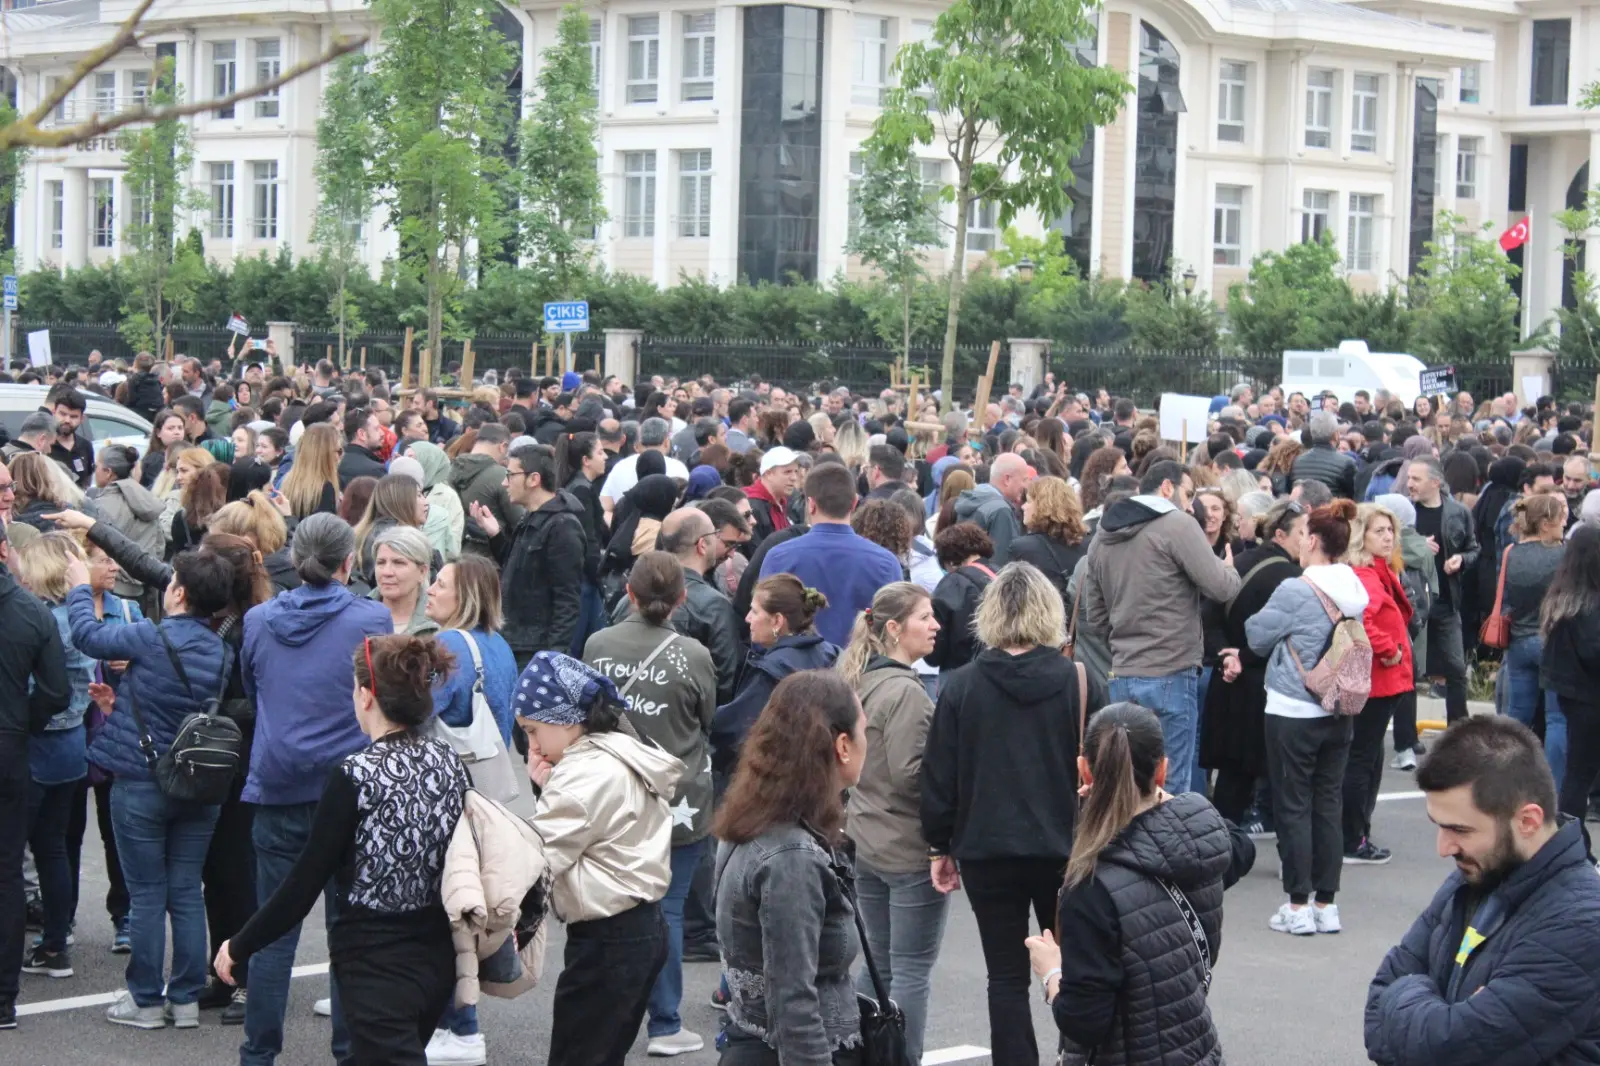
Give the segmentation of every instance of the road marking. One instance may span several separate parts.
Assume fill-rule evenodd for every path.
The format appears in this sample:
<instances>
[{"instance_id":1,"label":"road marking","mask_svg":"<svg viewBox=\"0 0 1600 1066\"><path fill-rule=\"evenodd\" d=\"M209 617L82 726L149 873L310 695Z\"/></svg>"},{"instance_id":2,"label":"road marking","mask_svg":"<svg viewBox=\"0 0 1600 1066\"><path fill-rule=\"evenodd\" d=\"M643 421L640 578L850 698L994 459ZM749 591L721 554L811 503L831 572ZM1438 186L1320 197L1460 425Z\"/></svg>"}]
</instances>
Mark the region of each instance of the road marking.
<instances>
[{"instance_id":1,"label":"road marking","mask_svg":"<svg viewBox=\"0 0 1600 1066\"><path fill-rule=\"evenodd\" d=\"M946 1064L990 1056L990 1049L971 1045L960 1045L925 1052L921 1060L921 1066L942 1066Z\"/></svg>"},{"instance_id":2,"label":"road marking","mask_svg":"<svg viewBox=\"0 0 1600 1066\"><path fill-rule=\"evenodd\" d=\"M1378 801L1398 800L1422 798L1426 794L1422 791L1398 791L1382 792L1376 797Z\"/></svg>"},{"instance_id":3,"label":"road marking","mask_svg":"<svg viewBox=\"0 0 1600 1066\"><path fill-rule=\"evenodd\" d=\"M37 1015L109 1005L121 995L121 990L113 992L72 997L17 1005L17 1013L19 1017ZM328 963L320 963L294 967L291 972L291 978L321 975L328 973ZM950 1058L941 1061L955 1061Z\"/></svg>"}]
</instances>

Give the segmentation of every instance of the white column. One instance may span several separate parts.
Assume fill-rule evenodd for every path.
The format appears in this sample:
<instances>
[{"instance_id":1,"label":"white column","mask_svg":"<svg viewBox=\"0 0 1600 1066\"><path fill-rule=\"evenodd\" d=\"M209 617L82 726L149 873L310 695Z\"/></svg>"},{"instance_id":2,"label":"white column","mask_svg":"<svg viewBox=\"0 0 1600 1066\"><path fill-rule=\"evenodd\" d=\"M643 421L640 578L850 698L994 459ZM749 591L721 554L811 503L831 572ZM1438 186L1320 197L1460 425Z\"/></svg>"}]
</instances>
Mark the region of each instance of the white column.
<instances>
[{"instance_id":1,"label":"white column","mask_svg":"<svg viewBox=\"0 0 1600 1066\"><path fill-rule=\"evenodd\" d=\"M655 234L652 246L652 280L657 287L667 287L674 279L670 276L669 253L670 243L675 237L672 205L676 203L676 152L666 148L656 150Z\"/></svg>"},{"instance_id":2,"label":"white column","mask_svg":"<svg viewBox=\"0 0 1600 1066\"><path fill-rule=\"evenodd\" d=\"M62 265L68 268L78 268L86 265L88 258L89 232L89 184L86 169L68 166L63 171L63 247L61 251Z\"/></svg>"},{"instance_id":3,"label":"white column","mask_svg":"<svg viewBox=\"0 0 1600 1066\"><path fill-rule=\"evenodd\" d=\"M1600 227L1592 227L1586 236L1585 268L1592 277L1600 268ZM1600 130L1591 130L1589 134L1588 159L1589 163L1589 181L1591 186L1595 185L1600 177Z\"/></svg>"}]
</instances>

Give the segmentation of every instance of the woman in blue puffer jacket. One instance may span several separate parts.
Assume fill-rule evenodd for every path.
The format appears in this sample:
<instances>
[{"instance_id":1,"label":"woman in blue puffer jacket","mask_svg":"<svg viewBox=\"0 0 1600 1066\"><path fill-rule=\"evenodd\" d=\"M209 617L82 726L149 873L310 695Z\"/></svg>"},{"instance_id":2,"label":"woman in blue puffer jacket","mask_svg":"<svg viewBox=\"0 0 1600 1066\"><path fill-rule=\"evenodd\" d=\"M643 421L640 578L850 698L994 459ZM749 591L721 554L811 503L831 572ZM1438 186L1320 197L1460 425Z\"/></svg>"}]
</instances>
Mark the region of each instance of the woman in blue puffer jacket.
<instances>
[{"instance_id":1,"label":"woman in blue puffer jacket","mask_svg":"<svg viewBox=\"0 0 1600 1066\"><path fill-rule=\"evenodd\" d=\"M109 721L88 752L93 762L113 773L112 816L119 856L130 895L130 936L132 951L127 970L127 989L106 1012L109 1022L145 1029L198 1027L198 996L206 980L207 931L200 876L219 807L172 801L157 787L140 746L135 706L157 754L169 750L184 719L220 695L231 665L225 643L211 628L211 618L231 605L235 577L232 563L212 551L184 552L172 561L172 578L163 596L165 619L117 626L99 623L87 567L77 559L69 566L67 607L74 645L89 658L129 662ZM173 959L171 977L164 981L165 927L169 914L173 930Z\"/></svg>"}]
</instances>

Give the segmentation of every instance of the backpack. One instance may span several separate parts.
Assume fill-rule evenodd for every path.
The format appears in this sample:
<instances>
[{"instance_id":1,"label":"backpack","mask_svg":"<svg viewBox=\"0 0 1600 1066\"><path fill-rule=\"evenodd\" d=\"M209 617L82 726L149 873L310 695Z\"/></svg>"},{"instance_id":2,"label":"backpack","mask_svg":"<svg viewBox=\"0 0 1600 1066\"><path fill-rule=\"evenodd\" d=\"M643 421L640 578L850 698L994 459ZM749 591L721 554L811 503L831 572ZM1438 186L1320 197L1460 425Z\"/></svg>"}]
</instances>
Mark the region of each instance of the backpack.
<instances>
[{"instance_id":1,"label":"backpack","mask_svg":"<svg viewBox=\"0 0 1600 1066\"><path fill-rule=\"evenodd\" d=\"M1432 607L1432 594L1426 575L1419 569L1409 566L1402 569L1399 579L1413 609L1413 613L1407 624L1408 634L1414 639L1425 629Z\"/></svg>"},{"instance_id":2,"label":"backpack","mask_svg":"<svg viewBox=\"0 0 1600 1066\"><path fill-rule=\"evenodd\" d=\"M222 713L220 705L231 667L232 648L223 640L223 660L215 696L201 700L196 696L180 657L159 622L155 627L177 675L193 701L201 703L202 710L185 716L168 751L158 755L139 709L136 689L130 688L130 705L139 734L138 744L158 788L169 799L209 806L225 803L241 770L244 741L240 725Z\"/></svg>"},{"instance_id":3,"label":"backpack","mask_svg":"<svg viewBox=\"0 0 1600 1066\"><path fill-rule=\"evenodd\" d=\"M1290 655L1301 674L1307 690L1318 697L1323 709L1333 714L1352 716L1360 714L1370 694L1373 659L1372 649L1362 619L1344 618L1335 604L1312 582L1307 580L1307 584L1314 592L1333 624L1328 643L1317 663L1307 672L1290 642L1286 642Z\"/></svg>"}]
</instances>

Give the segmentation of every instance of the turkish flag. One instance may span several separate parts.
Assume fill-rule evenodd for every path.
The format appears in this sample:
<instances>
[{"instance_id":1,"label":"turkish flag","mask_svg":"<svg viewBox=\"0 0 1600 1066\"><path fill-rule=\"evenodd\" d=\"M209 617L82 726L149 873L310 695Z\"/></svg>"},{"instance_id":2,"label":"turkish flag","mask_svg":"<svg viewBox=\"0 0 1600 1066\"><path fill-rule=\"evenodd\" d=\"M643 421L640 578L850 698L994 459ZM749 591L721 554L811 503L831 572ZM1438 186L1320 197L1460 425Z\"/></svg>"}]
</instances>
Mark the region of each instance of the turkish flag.
<instances>
[{"instance_id":1,"label":"turkish flag","mask_svg":"<svg viewBox=\"0 0 1600 1066\"><path fill-rule=\"evenodd\" d=\"M1529 238L1529 220L1527 215L1500 235L1498 242L1503 251L1508 252L1526 243Z\"/></svg>"}]
</instances>

